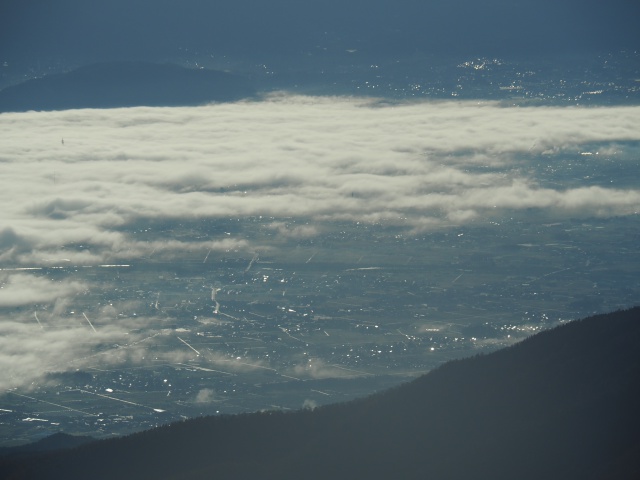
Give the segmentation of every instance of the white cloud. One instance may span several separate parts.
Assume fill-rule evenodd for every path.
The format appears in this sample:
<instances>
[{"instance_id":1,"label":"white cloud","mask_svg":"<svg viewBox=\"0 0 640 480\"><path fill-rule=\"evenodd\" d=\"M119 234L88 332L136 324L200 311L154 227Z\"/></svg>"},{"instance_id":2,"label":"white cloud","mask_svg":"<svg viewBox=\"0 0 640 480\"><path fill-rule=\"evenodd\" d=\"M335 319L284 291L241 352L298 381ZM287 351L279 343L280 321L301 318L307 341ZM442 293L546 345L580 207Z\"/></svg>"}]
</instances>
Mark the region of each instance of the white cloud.
<instances>
[{"instance_id":1,"label":"white cloud","mask_svg":"<svg viewBox=\"0 0 640 480\"><path fill-rule=\"evenodd\" d=\"M309 399L305 399L302 406L303 409L308 409L313 410L317 408L317 406L318 406L316 401Z\"/></svg>"},{"instance_id":2,"label":"white cloud","mask_svg":"<svg viewBox=\"0 0 640 480\"><path fill-rule=\"evenodd\" d=\"M206 388L198 391L194 400L195 403L202 404L208 404L214 402L216 399L216 392L212 389Z\"/></svg>"},{"instance_id":3,"label":"white cloud","mask_svg":"<svg viewBox=\"0 0 640 480\"><path fill-rule=\"evenodd\" d=\"M87 286L80 282L68 280L58 281L53 281L46 278L22 273L12 274L5 272L0 275L0 307L13 307L43 303L48 303L55 302L56 300L74 295L86 290Z\"/></svg>"},{"instance_id":4,"label":"white cloud","mask_svg":"<svg viewBox=\"0 0 640 480\"><path fill-rule=\"evenodd\" d=\"M268 228L277 232L280 237L285 238L302 239L314 237L318 235L319 231L318 227L314 225L291 225L284 222L273 222L268 227Z\"/></svg>"},{"instance_id":5,"label":"white cloud","mask_svg":"<svg viewBox=\"0 0 640 480\"><path fill-rule=\"evenodd\" d=\"M542 207L608 214L627 214L637 193L609 188L596 205L573 190L544 191L536 187L537 179L524 177L516 169L520 156L575 149L585 142L637 140L640 127L638 107L598 108L507 108L495 103L453 102L429 102L380 107L367 100L273 96L270 100L193 108L144 108L8 114L0 116L3 132L4 196L9 229L36 249L52 249L54 244L89 243L110 255L130 249L129 239L111 228L143 218L194 218L257 215L330 219L392 220L402 215L413 228L424 223L425 218L470 220L491 202L502 208ZM481 175L468 169L480 165L494 167ZM556 200L544 200L549 192ZM294 233L280 229L282 235Z\"/></svg>"},{"instance_id":6,"label":"white cloud","mask_svg":"<svg viewBox=\"0 0 640 480\"><path fill-rule=\"evenodd\" d=\"M18 387L27 387L48 372L57 372L73 370L95 364L96 358L100 358L101 365L120 364L133 361L138 364L145 355L145 349L139 342L145 337L139 333L132 333L133 326L129 320L114 321L109 319L94 318L92 322L95 328L91 327L80 311L73 313L57 311L49 312L42 311L26 315L4 316L0 322L0 390ZM143 325L145 321L140 321L138 325Z\"/></svg>"}]
</instances>

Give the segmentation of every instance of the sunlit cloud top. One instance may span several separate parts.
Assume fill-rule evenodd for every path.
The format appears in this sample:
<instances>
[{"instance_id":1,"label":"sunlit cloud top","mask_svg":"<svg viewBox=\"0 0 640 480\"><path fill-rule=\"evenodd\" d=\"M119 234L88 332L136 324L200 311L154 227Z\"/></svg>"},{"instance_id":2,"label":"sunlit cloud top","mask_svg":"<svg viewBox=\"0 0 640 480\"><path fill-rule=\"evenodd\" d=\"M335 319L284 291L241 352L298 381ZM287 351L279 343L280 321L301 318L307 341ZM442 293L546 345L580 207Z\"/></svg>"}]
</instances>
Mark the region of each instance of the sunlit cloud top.
<instances>
[{"instance_id":1,"label":"sunlit cloud top","mask_svg":"<svg viewBox=\"0 0 640 480\"><path fill-rule=\"evenodd\" d=\"M557 163L557 152L580 152L584 144L640 141L640 107L595 108L507 107L491 102L428 102L390 105L365 99L290 96L282 94L261 101L187 108L141 108L0 114L3 218L0 236L0 262L20 264L59 258L64 245L88 244L92 248L73 253L80 262L111 261L157 249L184 249L182 241L157 238L155 243L138 244L121 229L141 219L239 218L248 216L295 217L310 222L306 234L312 235L314 222L345 221L378 222L418 230L476 221L500 211L539 208L557 216L627 215L635 212L640 204L640 190L606 185L543 186L525 161L535 156ZM228 238L190 243L191 248L229 249L247 247L247 240Z\"/></svg>"}]
</instances>

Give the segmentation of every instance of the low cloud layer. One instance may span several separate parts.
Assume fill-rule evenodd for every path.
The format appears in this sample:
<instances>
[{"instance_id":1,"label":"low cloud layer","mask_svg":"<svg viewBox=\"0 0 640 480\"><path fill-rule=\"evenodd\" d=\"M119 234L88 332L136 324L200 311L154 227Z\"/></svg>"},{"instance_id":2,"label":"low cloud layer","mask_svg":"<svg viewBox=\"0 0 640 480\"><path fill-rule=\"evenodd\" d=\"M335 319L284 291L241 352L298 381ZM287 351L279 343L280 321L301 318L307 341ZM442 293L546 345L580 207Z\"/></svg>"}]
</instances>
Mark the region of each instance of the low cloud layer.
<instances>
[{"instance_id":1,"label":"low cloud layer","mask_svg":"<svg viewBox=\"0 0 640 480\"><path fill-rule=\"evenodd\" d=\"M59 299L69 297L79 293L88 288L80 282L67 280L56 282L40 277L36 277L23 273L11 274L0 274L0 307L16 307L37 304L54 302Z\"/></svg>"},{"instance_id":2,"label":"low cloud layer","mask_svg":"<svg viewBox=\"0 0 640 480\"><path fill-rule=\"evenodd\" d=\"M523 165L525 159L537 154L550 162L558 161L550 152L577 152L588 143L640 140L640 107L597 108L509 108L493 103L461 102L430 102L387 106L363 99L290 97L282 95L264 101L190 108L143 108L11 114L0 115L0 125L4 133L0 153L4 225L0 235L0 259L5 262L32 263L59 257L81 256L73 261L104 261L144 254L162 245L139 245L119 229L140 219L194 219L249 216L298 217L317 221L346 220L390 223L418 229L473 220L494 208L509 209L544 208L555 214L577 216L630 214L640 205L640 190L619 189L614 185L544 189ZM283 236L304 238L314 234L315 227L290 232L274 223L274 230ZM223 244L215 240L199 248L227 249L248 247L229 238ZM67 245L88 245L81 253L60 251ZM184 248L173 240L169 248Z\"/></svg>"},{"instance_id":3,"label":"low cloud layer","mask_svg":"<svg viewBox=\"0 0 640 480\"><path fill-rule=\"evenodd\" d=\"M549 185L528 162L532 157L552 169L565 167L558 163L571 156L595 163L613 158L620 162L632 161L615 145L640 141L640 107L585 108L509 107L489 102L430 102L388 105L373 100L275 95L263 101L188 108L143 108L0 114L0 151L2 218L0 225L0 307L60 306L89 287L76 280L52 281L19 269L64 264L95 265L121 262L160 253L166 258L191 252L253 252L261 246L227 232L197 238L154 235L145 241L131 233L141 221L183 221L254 216L274 217L268 229L274 237L289 241L307 239L326 231L333 221L376 222L416 231L487 221L501 215L534 209L552 218L628 215L639 211L640 190L609 183L582 185L578 179ZM66 328L40 328L31 311L3 318L0 351L0 387L29 382L52 365L90 354L97 345L128 333L128 325L118 321L92 331L80 315L77 325ZM310 371L306 364L300 373L318 377L332 374L329 368ZM294 227L282 220L292 217L302 220ZM590 151L594 145L604 145L600 155ZM195 401L209 401L206 391Z\"/></svg>"},{"instance_id":4,"label":"low cloud layer","mask_svg":"<svg viewBox=\"0 0 640 480\"><path fill-rule=\"evenodd\" d=\"M21 387L30 387L34 381L51 372L76 371L94 363L99 356L101 365L121 365L127 362L139 363L145 359L144 335L133 332L145 322L134 323L127 319L115 322L111 319L85 317L82 312L57 311L54 307L49 311L39 311L8 316L3 314L0 327L0 390Z\"/></svg>"}]
</instances>

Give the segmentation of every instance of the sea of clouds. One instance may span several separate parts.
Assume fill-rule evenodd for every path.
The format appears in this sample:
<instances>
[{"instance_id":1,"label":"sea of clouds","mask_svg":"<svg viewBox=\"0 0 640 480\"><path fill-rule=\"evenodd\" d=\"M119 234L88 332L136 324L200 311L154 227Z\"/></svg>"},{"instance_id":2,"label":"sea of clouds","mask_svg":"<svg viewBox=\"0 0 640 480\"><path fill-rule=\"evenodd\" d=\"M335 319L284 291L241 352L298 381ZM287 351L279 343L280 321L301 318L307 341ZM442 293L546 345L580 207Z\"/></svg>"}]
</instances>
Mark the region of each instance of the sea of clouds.
<instances>
[{"instance_id":1,"label":"sea of clouds","mask_svg":"<svg viewBox=\"0 0 640 480\"><path fill-rule=\"evenodd\" d=\"M98 336L83 321L72 324L56 317L70 299L90 289L83 279L52 280L25 269L64 264L85 265L114 264L157 252L177 256L190 251L256 251L251 238L158 238L143 242L128 233L138 222L157 219L192 220L256 216L273 217L272 232L286 238L310 238L337 221L382 223L415 232L483 221L498 212L537 209L554 218L632 215L640 210L640 189L601 185L544 186L524 163L534 156L557 162L559 152L582 152L583 146L600 143L612 146L607 158L616 155L615 143L640 141L640 107L515 107L491 102L439 101L388 104L374 99L338 97L311 97L277 94L262 100L184 108L136 108L0 114L0 201L0 307L4 308L0 322L0 389L28 384L47 370L78 368L95 353L97 346L127 338L129 348L123 359L143 357L144 339L154 332L134 333L130 320L112 318ZM34 320L30 305L48 305L47 329ZM281 219L294 217L305 221L298 228L288 229ZM136 319L136 332L145 319ZM635 161L622 155L620 161Z\"/></svg>"}]
</instances>

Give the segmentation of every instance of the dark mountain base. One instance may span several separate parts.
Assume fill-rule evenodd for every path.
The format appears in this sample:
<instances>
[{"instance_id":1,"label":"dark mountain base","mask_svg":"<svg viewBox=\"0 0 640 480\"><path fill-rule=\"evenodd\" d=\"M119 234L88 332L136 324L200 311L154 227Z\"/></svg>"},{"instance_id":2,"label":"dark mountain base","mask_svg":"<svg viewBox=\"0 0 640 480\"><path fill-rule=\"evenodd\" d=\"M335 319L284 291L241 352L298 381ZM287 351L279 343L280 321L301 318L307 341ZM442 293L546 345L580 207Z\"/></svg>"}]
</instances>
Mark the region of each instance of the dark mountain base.
<instances>
[{"instance_id":1,"label":"dark mountain base","mask_svg":"<svg viewBox=\"0 0 640 480\"><path fill-rule=\"evenodd\" d=\"M187 106L218 102L234 101L255 95L255 91L244 78L224 72L201 69L188 69L174 65L137 62L115 62L85 66L64 74L58 74L30 80L18 85L8 87L0 91L0 112L38 110L57 110L87 108L108 108L142 106Z\"/></svg>"},{"instance_id":2,"label":"dark mountain base","mask_svg":"<svg viewBox=\"0 0 640 480\"><path fill-rule=\"evenodd\" d=\"M243 478L304 479L405 478L461 479L478 478L505 479L636 479L640 471L640 348L640 307L576 321L539 334L509 348L487 355L451 362L408 384L358 401L291 413L274 412L195 419L123 438L95 442L70 451L33 458L27 462L6 461L0 465L1 478L65 478L234 479Z\"/></svg>"},{"instance_id":3,"label":"dark mountain base","mask_svg":"<svg viewBox=\"0 0 640 480\"><path fill-rule=\"evenodd\" d=\"M63 433L57 433L35 442L20 446L0 448L0 456L25 456L31 454L43 452L49 452L72 448L94 441L94 437L86 436L71 435Z\"/></svg>"}]
</instances>

